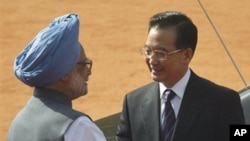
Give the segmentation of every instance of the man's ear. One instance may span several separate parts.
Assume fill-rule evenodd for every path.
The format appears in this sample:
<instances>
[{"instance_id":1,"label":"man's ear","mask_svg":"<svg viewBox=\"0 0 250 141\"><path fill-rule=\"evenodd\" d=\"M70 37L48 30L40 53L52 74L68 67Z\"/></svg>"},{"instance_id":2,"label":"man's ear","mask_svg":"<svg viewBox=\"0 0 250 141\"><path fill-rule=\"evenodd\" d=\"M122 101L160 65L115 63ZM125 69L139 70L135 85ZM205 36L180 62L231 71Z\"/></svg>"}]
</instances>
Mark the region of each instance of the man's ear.
<instances>
[{"instance_id":1,"label":"man's ear","mask_svg":"<svg viewBox=\"0 0 250 141\"><path fill-rule=\"evenodd\" d=\"M184 55L183 59L185 63L189 63L191 60L193 56L193 52L191 48L188 48L184 50Z\"/></svg>"},{"instance_id":2,"label":"man's ear","mask_svg":"<svg viewBox=\"0 0 250 141\"><path fill-rule=\"evenodd\" d=\"M68 73L61 78L60 78L59 82L60 81L63 83L67 82L70 78L70 73Z\"/></svg>"}]
</instances>

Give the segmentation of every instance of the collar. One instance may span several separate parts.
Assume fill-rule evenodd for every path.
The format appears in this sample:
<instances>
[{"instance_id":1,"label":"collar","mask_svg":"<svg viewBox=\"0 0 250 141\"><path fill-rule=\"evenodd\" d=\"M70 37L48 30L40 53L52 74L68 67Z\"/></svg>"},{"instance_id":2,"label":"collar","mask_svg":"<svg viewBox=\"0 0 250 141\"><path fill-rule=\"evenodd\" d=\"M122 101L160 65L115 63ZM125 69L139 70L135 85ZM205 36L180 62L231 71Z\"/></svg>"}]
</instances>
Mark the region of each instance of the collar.
<instances>
[{"instance_id":1,"label":"collar","mask_svg":"<svg viewBox=\"0 0 250 141\"><path fill-rule=\"evenodd\" d=\"M58 103L60 103L67 106L72 107L72 103L70 99L66 96L61 93L58 92L47 88L36 87L34 90L34 91L33 95L38 98L42 100L43 101L47 99L54 101Z\"/></svg>"},{"instance_id":2,"label":"collar","mask_svg":"<svg viewBox=\"0 0 250 141\"><path fill-rule=\"evenodd\" d=\"M175 92L178 97L182 99L183 96L187 85L188 81L190 77L191 73L190 69L188 68L184 76L175 84L174 85L172 88L168 88L165 86L164 85L164 84L160 82L159 84L160 92L160 98L162 98L163 94L163 92L167 89L171 89Z\"/></svg>"}]
</instances>

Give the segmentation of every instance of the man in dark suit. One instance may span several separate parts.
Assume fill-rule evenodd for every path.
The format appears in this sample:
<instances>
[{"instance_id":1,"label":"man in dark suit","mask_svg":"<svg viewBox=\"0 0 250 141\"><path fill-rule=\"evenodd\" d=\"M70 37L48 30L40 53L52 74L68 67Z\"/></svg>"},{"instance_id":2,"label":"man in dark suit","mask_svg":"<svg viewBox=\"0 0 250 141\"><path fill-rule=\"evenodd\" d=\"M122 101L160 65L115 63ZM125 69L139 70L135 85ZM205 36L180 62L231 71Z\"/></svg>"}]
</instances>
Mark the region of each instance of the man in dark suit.
<instances>
[{"instance_id":1,"label":"man in dark suit","mask_svg":"<svg viewBox=\"0 0 250 141\"><path fill-rule=\"evenodd\" d=\"M218 85L195 74L191 69L189 65L194 54L197 42L197 29L191 20L184 14L180 12L170 11L166 12L158 13L150 18L148 34L145 45L141 50L142 55L144 56L152 77L155 82L150 83L127 94L124 99L123 109L121 115L117 133L117 140L122 141L166 141L165 137L168 141L229 141L229 126L232 124L244 124L244 117L238 93L231 89ZM172 92L174 96L170 101L171 110L167 106L168 96ZM170 116L166 116L172 109L172 121L167 121ZM173 127L166 130L165 127Z\"/></svg>"}]
</instances>

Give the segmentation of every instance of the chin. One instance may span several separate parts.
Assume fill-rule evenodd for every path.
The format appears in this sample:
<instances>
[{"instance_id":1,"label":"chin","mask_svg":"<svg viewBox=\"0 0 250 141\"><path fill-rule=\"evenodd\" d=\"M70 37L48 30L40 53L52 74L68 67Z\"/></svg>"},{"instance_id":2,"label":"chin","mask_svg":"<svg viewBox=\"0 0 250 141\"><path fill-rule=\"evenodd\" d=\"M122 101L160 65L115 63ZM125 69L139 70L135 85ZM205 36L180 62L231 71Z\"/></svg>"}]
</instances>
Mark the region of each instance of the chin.
<instances>
[{"instance_id":1,"label":"chin","mask_svg":"<svg viewBox=\"0 0 250 141\"><path fill-rule=\"evenodd\" d=\"M155 81L159 81L160 80L158 76L151 74L152 79Z\"/></svg>"},{"instance_id":2,"label":"chin","mask_svg":"<svg viewBox=\"0 0 250 141\"><path fill-rule=\"evenodd\" d=\"M88 91L86 90L84 91L82 91L81 95L83 96L87 95Z\"/></svg>"},{"instance_id":3,"label":"chin","mask_svg":"<svg viewBox=\"0 0 250 141\"><path fill-rule=\"evenodd\" d=\"M82 96L88 95L87 94L87 92L83 93L82 92Z\"/></svg>"},{"instance_id":4,"label":"chin","mask_svg":"<svg viewBox=\"0 0 250 141\"><path fill-rule=\"evenodd\" d=\"M153 80L159 82L163 82L164 81L164 77L159 75L155 75L151 73L151 76Z\"/></svg>"},{"instance_id":5,"label":"chin","mask_svg":"<svg viewBox=\"0 0 250 141\"><path fill-rule=\"evenodd\" d=\"M88 92L88 88L89 87L86 86L82 87L81 92L82 95L86 95Z\"/></svg>"}]
</instances>

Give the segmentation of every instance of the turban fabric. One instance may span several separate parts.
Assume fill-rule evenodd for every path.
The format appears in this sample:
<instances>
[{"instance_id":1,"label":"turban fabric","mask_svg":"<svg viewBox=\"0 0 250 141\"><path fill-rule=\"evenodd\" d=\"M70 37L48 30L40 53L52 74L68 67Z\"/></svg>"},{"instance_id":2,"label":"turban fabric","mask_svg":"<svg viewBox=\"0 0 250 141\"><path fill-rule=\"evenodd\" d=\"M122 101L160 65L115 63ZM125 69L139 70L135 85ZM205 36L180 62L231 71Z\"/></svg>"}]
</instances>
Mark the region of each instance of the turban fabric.
<instances>
[{"instance_id":1,"label":"turban fabric","mask_svg":"<svg viewBox=\"0 0 250 141\"><path fill-rule=\"evenodd\" d=\"M35 37L16 58L14 64L14 72L17 78L27 85L34 87L44 86L52 83L58 80L68 73L76 64L80 56L81 50L81 46L79 42L79 20L77 14L67 14L60 17L56 18L45 28L40 31Z\"/></svg>"}]
</instances>

